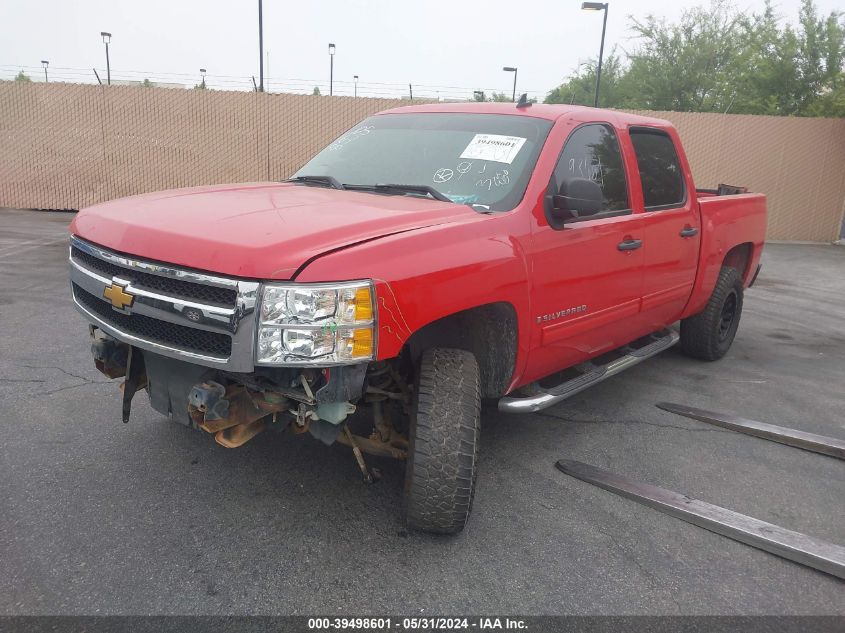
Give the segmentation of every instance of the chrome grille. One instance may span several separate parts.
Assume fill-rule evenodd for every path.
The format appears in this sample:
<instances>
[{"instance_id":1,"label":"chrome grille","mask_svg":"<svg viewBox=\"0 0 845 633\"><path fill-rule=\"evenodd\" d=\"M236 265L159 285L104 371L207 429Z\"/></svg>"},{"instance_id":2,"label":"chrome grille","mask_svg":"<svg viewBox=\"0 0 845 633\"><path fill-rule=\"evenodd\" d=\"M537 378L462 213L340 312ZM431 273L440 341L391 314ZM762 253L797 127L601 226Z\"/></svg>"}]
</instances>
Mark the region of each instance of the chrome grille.
<instances>
[{"instance_id":1,"label":"chrome grille","mask_svg":"<svg viewBox=\"0 0 845 633\"><path fill-rule=\"evenodd\" d=\"M124 331L147 340L199 353L227 357L231 354L231 339L228 335L206 331L162 321L137 314L125 314L112 309L110 305L92 294L84 290L76 284L72 284L74 295L81 304L105 320Z\"/></svg>"},{"instance_id":2,"label":"chrome grille","mask_svg":"<svg viewBox=\"0 0 845 633\"><path fill-rule=\"evenodd\" d=\"M160 276L120 266L110 262L99 259L75 246L71 250L71 258L82 263L87 267L109 277L117 276L135 282L138 286L173 296L211 304L230 307L235 305L237 294L237 289L211 286Z\"/></svg>"},{"instance_id":3,"label":"chrome grille","mask_svg":"<svg viewBox=\"0 0 845 633\"><path fill-rule=\"evenodd\" d=\"M69 256L71 285L75 304L87 319L108 334L131 345L167 356L213 367L222 367L230 371L249 372L254 368L255 309L260 287L258 282L219 276L134 258L102 248L73 236ZM112 302L115 285L120 292L132 296L129 301Z\"/></svg>"}]
</instances>

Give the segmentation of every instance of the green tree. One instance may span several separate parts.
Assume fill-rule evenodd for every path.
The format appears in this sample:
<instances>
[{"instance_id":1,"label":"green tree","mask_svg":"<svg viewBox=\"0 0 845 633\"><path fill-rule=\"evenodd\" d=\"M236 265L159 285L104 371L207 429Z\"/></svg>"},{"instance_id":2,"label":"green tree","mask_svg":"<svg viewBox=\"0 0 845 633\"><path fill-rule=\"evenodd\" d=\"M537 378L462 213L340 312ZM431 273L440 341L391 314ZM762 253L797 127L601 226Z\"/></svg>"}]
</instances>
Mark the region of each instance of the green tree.
<instances>
[{"instance_id":1,"label":"green tree","mask_svg":"<svg viewBox=\"0 0 845 633\"><path fill-rule=\"evenodd\" d=\"M478 90L473 92L473 101L478 102L512 102L512 95L502 92L494 92L489 96L483 91Z\"/></svg>"},{"instance_id":2,"label":"green tree","mask_svg":"<svg viewBox=\"0 0 845 633\"><path fill-rule=\"evenodd\" d=\"M753 14L743 20L742 28L747 46L735 77L733 98L729 108L732 113L793 114L796 108L795 92L800 86L798 66L798 40L792 27L788 25L782 28L771 4L767 2L763 14Z\"/></svg>"},{"instance_id":3,"label":"green tree","mask_svg":"<svg viewBox=\"0 0 845 633\"><path fill-rule=\"evenodd\" d=\"M545 103L550 103L593 106L594 102L597 64L595 60L590 60L580 66L567 82L549 92L545 99ZM624 83L627 70L614 49L603 61L600 94L600 106L605 107L638 107L631 104L626 94L627 89Z\"/></svg>"},{"instance_id":4,"label":"green tree","mask_svg":"<svg viewBox=\"0 0 845 633\"><path fill-rule=\"evenodd\" d=\"M725 0L712 0L708 7L686 10L675 24L649 15L640 21L629 17L635 48L621 57L612 51L602 68L600 106L619 108L815 116L845 116L843 104L843 62L845 58L845 25L842 13L835 11L823 17L819 15L813 0L803 0L795 25L784 23L775 13L771 0L767 0L762 13L741 13ZM596 78L595 61L591 60L576 70L565 83L551 91L546 98L547 103L592 104Z\"/></svg>"},{"instance_id":5,"label":"green tree","mask_svg":"<svg viewBox=\"0 0 845 633\"><path fill-rule=\"evenodd\" d=\"M803 0L800 15L800 29L798 34L799 52L799 69L804 90L800 97L800 114L809 114L817 101L825 95L835 90L842 74L845 51L845 26L841 21L843 13L833 12L825 18L819 18L813 0Z\"/></svg>"},{"instance_id":6,"label":"green tree","mask_svg":"<svg viewBox=\"0 0 845 633\"><path fill-rule=\"evenodd\" d=\"M22 70L15 76L15 81L20 82L31 82L31 80Z\"/></svg>"},{"instance_id":7,"label":"green tree","mask_svg":"<svg viewBox=\"0 0 845 633\"><path fill-rule=\"evenodd\" d=\"M142 86L147 88L154 87L154 84L147 78L145 78L141 84Z\"/></svg>"},{"instance_id":8,"label":"green tree","mask_svg":"<svg viewBox=\"0 0 845 633\"><path fill-rule=\"evenodd\" d=\"M845 117L845 73L841 73L835 80L831 89L819 97L809 108L807 114L811 116L838 117Z\"/></svg>"},{"instance_id":9,"label":"green tree","mask_svg":"<svg viewBox=\"0 0 845 633\"><path fill-rule=\"evenodd\" d=\"M320 96L321 94L320 90L318 86L314 86L314 87L311 94L314 96Z\"/></svg>"},{"instance_id":10,"label":"green tree","mask_svg":"<svg viewBox=\"0 0 845 633\"><path fill-rule=\"evenodd\" d=\"M630 63L624 82L635 89L637 107L659 110L692 111L724 111L730 103L738 60L742 57L743 40L741 30L741 16L724 0L714 0L709 9L698 7L685 11L677 23L672 24L650 15L641 21L632 18L632 33L641 46L629 55Z\"/></svg>"},{"instance_id":11,"label":"green tree","mask_svg":"<svg viewBox=\"0 0 845 633\"><path fill-rule=\"evenodd\" d=\"M744 27L748 42L748 49L744 63L738 74L737 104L730 111L779 115L817 115L821 113L831 116L842 115L845 111L837 108L836 89L841 82L845 35L840 13L833 12L823 19L819 18L813 0L804 0L799 15L798 27L787 25L781 27L768 0L763 14L751 16Z\"/></svg>"}]
</instances>

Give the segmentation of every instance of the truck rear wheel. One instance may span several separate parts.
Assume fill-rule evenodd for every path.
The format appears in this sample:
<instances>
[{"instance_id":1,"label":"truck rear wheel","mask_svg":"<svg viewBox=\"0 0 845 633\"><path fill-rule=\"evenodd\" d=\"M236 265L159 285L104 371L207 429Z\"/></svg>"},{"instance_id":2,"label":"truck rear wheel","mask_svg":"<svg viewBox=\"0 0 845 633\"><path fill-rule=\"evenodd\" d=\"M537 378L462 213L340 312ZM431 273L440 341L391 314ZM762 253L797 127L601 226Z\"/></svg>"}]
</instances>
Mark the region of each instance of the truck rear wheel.
<instances>
[{"instance_id":1,"label":"truck rear wheel","mask_svg":"<svg viewBox=\"0 0 845 633\"><path fill-rule=\"evenodd\" d=\"M461 531L467 522L473 501L477 470L481 407L479 369L474 355L466 350L435 348L423 352L416 374L409 433L410 444L406 472L404 506L406 523L411 528L436 533L453 534Z\"/></svg>"},{"instance_id":2,"label":"truck rear wheel","mask_svg":"<svg viewBox=\"0 0 845 633\"><path fill-rule=\"evenodd\" d=\"M681 321L680 340L681 346L686 354L703 360L712 361L722 358L729 349L735 337L739 324L743 303L743 285L740 273L733 267L722 267L718 280L710 299L702 312Z\"/></svg>"}]
</instances>

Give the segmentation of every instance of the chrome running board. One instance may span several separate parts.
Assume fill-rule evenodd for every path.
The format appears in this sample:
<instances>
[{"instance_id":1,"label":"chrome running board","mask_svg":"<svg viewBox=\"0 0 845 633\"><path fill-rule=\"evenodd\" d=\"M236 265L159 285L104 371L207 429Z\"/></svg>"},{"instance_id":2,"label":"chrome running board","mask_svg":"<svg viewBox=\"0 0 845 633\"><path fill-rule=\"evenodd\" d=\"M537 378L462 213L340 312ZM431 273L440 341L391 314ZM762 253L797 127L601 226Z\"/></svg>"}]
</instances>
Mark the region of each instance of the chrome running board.
<instances>
[{"instance_id":1,"label":"chrome running board","mask_svg":"<svg viewBox=\"0 0 845 633\"><path fill-rule=\"evenodd\" d=\"M584 369L581 375L550 388L537 387L538 393L526 397L508 396L501 398L498 402L498 409L503 412L526 413L539 411L573 396L587 388L605 380L675 345L679 340L679 334L673 330L664 330L638 340L618 350L623 355L605 364L586 363L580 367ZM646 343L641 346L633 347L638 343Z\"/></svg>"}]
</instances>

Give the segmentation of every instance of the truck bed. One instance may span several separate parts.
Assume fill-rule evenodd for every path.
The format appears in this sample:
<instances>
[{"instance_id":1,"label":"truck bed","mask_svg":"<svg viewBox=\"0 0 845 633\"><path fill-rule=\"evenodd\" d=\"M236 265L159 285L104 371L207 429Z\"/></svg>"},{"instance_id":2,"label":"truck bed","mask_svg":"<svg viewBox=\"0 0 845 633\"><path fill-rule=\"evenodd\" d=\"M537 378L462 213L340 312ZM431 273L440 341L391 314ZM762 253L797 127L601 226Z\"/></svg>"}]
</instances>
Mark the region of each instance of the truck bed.
<instances>
[{"instance_id":1,"label":"truck bed","mask_svg":"<svg viewBox=\"0 0 845 633\"><path fill-rule=\"evenodd\" d=\"M701 217L702 235L700 250L699 270L691 298L684 312L684 317L696 314L703 308L711 294L727 254L739 247L746 247L747 255L743 272L743 279L746 286L751 282L760 260L765 239L767 220L765 195L757 193L747 193L723 195L697 191L697 195Z\"/></svg>"}]
</instances>

